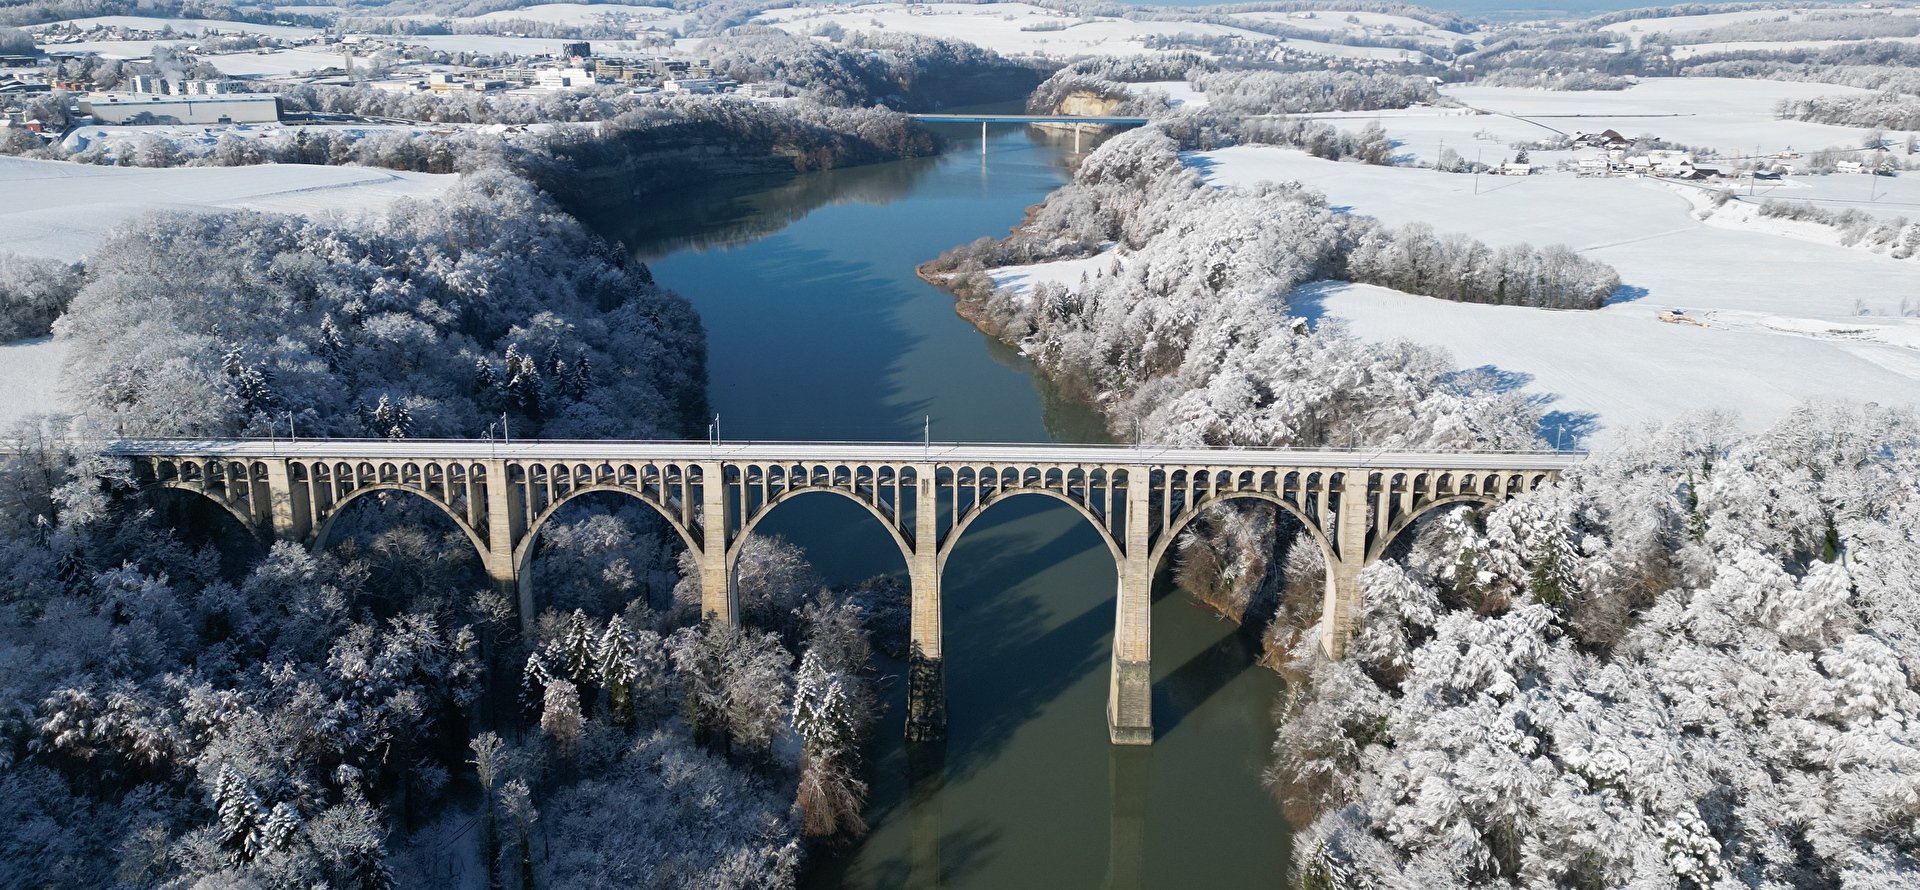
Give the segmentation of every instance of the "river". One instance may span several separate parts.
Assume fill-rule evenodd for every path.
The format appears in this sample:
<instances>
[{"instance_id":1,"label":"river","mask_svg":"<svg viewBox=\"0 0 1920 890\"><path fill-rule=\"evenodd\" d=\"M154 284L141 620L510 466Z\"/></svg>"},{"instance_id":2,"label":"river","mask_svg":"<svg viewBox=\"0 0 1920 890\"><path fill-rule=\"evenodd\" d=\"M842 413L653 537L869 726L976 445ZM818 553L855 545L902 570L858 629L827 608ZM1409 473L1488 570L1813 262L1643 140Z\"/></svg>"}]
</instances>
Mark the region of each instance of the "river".
<instances>
[{"instance_id":1,"label":"river","mask_svg":"<svg viewBox=\"0 0 1920 890\"><path fill-rule=\"evenodd\" d=\"M899 664L887 664L885 716L871 771L870 833L855 844L818 855L808 868L808 890L887 888L1283 888L1289 836L1279 809L1261 786L1280 678L1256 664L1258 641L1163 582L1152 611L1155 744L1146 749L1110 746L1104 717L1116 580L1114 564L1094 530L1063 504L1035 496L998 504L969 529L949 563L944 588L949 740L933 747L903 744L904 683ZM760 184L716 183L589 222L651 265L657 280L690 298L709 330L710 398L723 438L915 440L1020 441L1106 441L1105 429L1088 409L1062 400L1027 360L956 316L950 295L915 278L913 266L956 244L1002 234L1066 178L1073 139L1019 126L993 129L982 152L978 130L955 126L942 156L812 174ZM801 545L830 582L848 583L905 566L885 532L859 506L821 494L784 504L760 528Z\"/></svg>"}]
</instances>

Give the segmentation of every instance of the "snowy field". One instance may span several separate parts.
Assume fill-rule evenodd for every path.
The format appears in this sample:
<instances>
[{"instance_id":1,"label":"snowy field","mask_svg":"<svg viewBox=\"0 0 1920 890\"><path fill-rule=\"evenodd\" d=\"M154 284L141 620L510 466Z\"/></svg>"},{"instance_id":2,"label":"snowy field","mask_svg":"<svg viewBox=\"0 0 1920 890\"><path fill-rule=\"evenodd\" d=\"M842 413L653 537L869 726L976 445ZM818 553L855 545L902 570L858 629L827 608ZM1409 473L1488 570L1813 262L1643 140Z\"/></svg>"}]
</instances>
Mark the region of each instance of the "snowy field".
<instances>
[{"instance_id":1,"label":"snowy field","mask_svg":"<svg viewBox=\"0 0 1920 890\"><path fill-rule=\"evenodd\" d=\"M208 54L200 57L224 74L235 78L262 78L283 77L299 73L303 74L332 67L345 69L349 61L362 68L368 67L371 60L312 50L298 49L294 50L276 50L265 53L246 52L242 53Z\"/></svg>"},{"instance_id":2,"label":"snowy field","mask_svg":"<svg viewBox=\"0 0 1920 890\"><path fill-rule=\"evenodd\" d=\"M1305 13L1273 12L1251 12L1235 14L1233 18L1282 25L1294 29L1336 35L1361 36L1391 36L1417 39L1439 46L1449 47L1466 35L1442 30L1419 20L1403 16L1369 12L1321 11L1311 12L1312 18L1301 18Z\"/></svg>"},{"instance_id":3,"label":"snowy field","mask_svg":"<svg viewBox=\"0 0 1920 890\"><path fill-rule=\"evenodd\" d=\"M1039 55L1065 58L1080 55L1137 55L1149 52L1140 41L1154 35L1238 36L1256 42L1277 42L1272 36L1244 29L1201 23L1136 21L1108 17L1077 18L1021 3L999 3L986 5L881 3L839 12L805 7L771 10L753 21L803 35L831 22L851 31L885 30L961 40L1011 55ZM1311 47L1330 47L1341 52L1384 52L1375 48L1337 46L1304 41L1289 41L1287 46L1304 51ZM1028 31L1023 29L1037 25L1066 26L1063 30ZM1399 50L1386 50L1390 57L1397 57Z\"/></svg>"},{"instance_id":4,"label":"snowy field","mask_svg":"<svg viewBox=\"0 0 1920 890\"><path fill-rule=\"evenodd\" d=\"M1696 219L1696 203L1660 181L1550 176L1483 179L1477 196L1471 175L1327 162L1293 150L1242 145L1191 157L1212 183L1231 185L1297 180L1325 193L1332 205L1395 225L1425 221L1441 232L1463 232L1493 245L1565 243L1618 269L1627 288L1622 299L1593 312L1565 312L1453 303L1358 285L1327 286L1296 299L1296 310L1310 317L1337 317L1367 339L1403 337L1449 349L1463 365L1497 367L1558 411L1595 420L1594 446L1642 421L1669 418L1689 408L1735 408L1754 426L1771 421L1804 397L1839 396L1885 403L1914 403L1920 382L1920 319L1898 317L1903 305L1919 310L1920 264L1734 222L1717 225ZM1658 312L1676 307L1706 321L1706 328L1659 322ZM1077 280L1079 270L1059 269L1032 274Z\"/></svg>"},{"instance_id":5,"label":"snowy field","mask_svg":"<svg viewBox=\"0 0 1920 890\"><path fill-rule=\"evenodd\" d=\"M401 197L434 197L444 192L458 177L354 167L287 165L151 169L111 167L0 157L0 190L7 198L0 206L0 247L22 255L55 257L71 261L83 257L107 228L150 209L243 209L312 214L381 208Z\"/></svg>"},{"instance_id":6,"label":"snowy field","mask_svg":"<svg viewBox=\"0 0 1920 890\"><path fill-rule=\"evenodd\" d=\"M60 371L68 349L68 343L48 337L42 337L0 345L0 378L6 381L5 393L0 394L0 435L9 432L19 420L29 415L58 413L63 409L58 394L60 390Z\"/></svg>"},{"instance_id":7,"label":"snowy field","mask_svg":"<svg viewBox=\"0 0 1920 890\"><path fill-rule=\"evenodd\" d=\"M491 12L469 18L478 21L534 21L553 24L586 25L605 23L621 18L630 23L644 23L664 28L679 28L687 18L687 14L659 7L564 3L551 3Z\"/></svg>"},{"instance_id":8,"label":"snowy field","mask_svg":"<svg viewBox=\"0 0 1920 890\"><path fill-rule=\"evenodd\" d=\"M70 24L81 28L102 27L149 31L160 31L170 27L176 32L190 36L209 33L230 34L250 34L290 40L304 39L319 33L319 29L294 26L267 25L206 19L170 18L114 15L65 20L54 24ZM52 48L63 48L56 44Z\"/></svg>"},{"instance_id":9,"label":"snowy field","mask_svg":"<svg viewBox=\"0 0 1920 890\"><path fill-rule=\"evenodd\" d=\"M1711 78L1651 78L1623 91L1557 91L1509 87L1447 86L1441 92L1462 107L1416 106L1405 109L1300 115L1354 131L1377 119L1397 144L1397 154L1405 159L1432 162L1445 147L1468 159L1496 163L1514 154L1512 146L1550 139L1565 134L1613 129L1629 137L1648 135L1741 158L1759 148L1765 155L1791 148L1805 153L1824 148L1857 149L1869 133L1868 129L1776 119L1773 105L1782 98L1803 99L1819 96L1872 96L1872 91L1834 85ZM1804 197L1866 201L1869 195L1868 183L1843 177L1845 184L1832 189L1816 187ZM1535 152L1532 162L1545 168L1573 156L1569 153ZM1898 143L1908 134L1889 130L1885 135ZM1797 192L1804 186L1784 184L1776 188Z\"/></svg>"},{"instance_id":10,"label":"snowy field","mask_svg":"<svg viewBox=\"0 0 1920 890\"><path fill-rule=\"evenodd\" d=\"M1672 47L1673 58L1685 60L1696 56L1728 53L1749 54L1759 52L1813 51L1830 49L1860 42L1859 40L1826 39L1818 40L1762 41L1740 41L1676 45ZM1920 42L1920 37L1876 37L1875 42L1912 44Z\"/></svg>"},{"instance_id":11,"label":"snowy field","mask_svg":"<svg viewBox=\"0 0 1920 890\"><path fill-rule=\"evenodd\" d=\"M1828 15L1843 11L1850 14L1865 14L1862 8L1819 7L1813 8L1753 10L1634 20L1606 25L1600 29L1631 40L1637 45L1649 35L1663 34L1682 41L1690 34L1695 34L1724 26L1761 21L1802 22L1811 14ZM1908 8L1877 9L1876 14L1905 16L1920 15L1920 9Z\"/></svg>"},{"instance_id":12,"label":"snowy field","mask_svg":"<svg viewBox=\"0 0 1920 890\"><path fill-rule=\"evenodd\" d=\"M253 142L263 148L282 149L292 144L300 133L341 135L356 141L373 136L399 133L413 135L464 129L486 132L502 132L507 128L503 125L442 124L432 125L375 124L308 126L295 127L272 124L224 125L106 126L91 125L73 128L61 142L68 151L78 152L93 148L107 152L110 158L134 157L145 136L163 136L189 156L203 156L215 150L220 140L228 136Z\"/></svg>"},{"instance_id":13,"label":"snowy field","mask_svg":"<svg viewBox=\"0 0 1920 890\"><path fill-rule=\"evenodd\" d=\"M1534 127L1532 140L1563 132L1597 132L1611 128L1629 137L1650 133L1672 142L1744 156L1757 146L1769 154L1790 147L1806 152L1827 147L1858 148L1869 130L1774 118L1775 104L1783 99L1803 100L1821 96L1873 96L1873 91L1835 85L1717 78L1653 78L1622 91L1558 91L1505 87L1449 86L1443 94L1474 109L1517 119ZM1443 124L1464 129L1474 124L1442 117ZM1388 124L1389 133L1399 139L1399 130ZM1889 132L1887 136L1902 140L1906 134Z\"/></svg>"}]
</instances>

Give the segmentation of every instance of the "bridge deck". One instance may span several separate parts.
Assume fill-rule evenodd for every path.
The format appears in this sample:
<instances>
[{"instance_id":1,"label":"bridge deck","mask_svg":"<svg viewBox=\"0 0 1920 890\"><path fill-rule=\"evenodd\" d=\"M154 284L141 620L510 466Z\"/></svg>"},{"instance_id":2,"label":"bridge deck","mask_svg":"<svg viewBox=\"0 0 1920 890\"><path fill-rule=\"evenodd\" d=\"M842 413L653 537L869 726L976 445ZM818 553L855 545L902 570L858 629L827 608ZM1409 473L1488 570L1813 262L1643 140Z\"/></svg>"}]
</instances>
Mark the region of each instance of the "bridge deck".
<instances>
[{"instance_id":1,"label":"bridge deck","mask_svg":"<svg viewBox=\"0 0 1920 890\"><path fill-rule=\"evenodd\" d=\"M270 457L367 459L659 460L924 462L963 463L1062 463L1164 465L1303 466L1353 468L1382 467L1440 467L1461 469L1562 470L1585 457L1578 452L1419 452L1237 448L1179 448L1068 444L1025 444L810 442L535 440L504 443L485 440L273 440L145 439L109 441L103 450L114 454L245 458Z\"/></svg>"}]
</instances>

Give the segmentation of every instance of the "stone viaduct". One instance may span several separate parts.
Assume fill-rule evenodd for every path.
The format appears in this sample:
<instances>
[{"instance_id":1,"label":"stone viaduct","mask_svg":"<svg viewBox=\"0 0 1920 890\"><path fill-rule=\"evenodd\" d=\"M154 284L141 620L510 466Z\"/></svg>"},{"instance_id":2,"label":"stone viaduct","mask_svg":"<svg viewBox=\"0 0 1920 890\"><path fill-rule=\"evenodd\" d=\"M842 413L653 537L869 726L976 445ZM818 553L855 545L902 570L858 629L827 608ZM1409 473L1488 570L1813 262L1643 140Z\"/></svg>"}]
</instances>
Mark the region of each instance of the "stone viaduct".
<instances>
[{"instance_id":1,"label":"stone viaduct","mask_svg":"<svg viewBox=\"0 0 1920 890\"><path fill-rule=\"evenodd\" d=\"M1321 644L1337 657L1358 616L1358 572L1424 513L1454 503L1493 504L1548 483L1575 458L1559 453L1402 453L1049 445L541 441L506 444L486 441L366 440L131 440L111 443L106 450L131 459L142 485L195 492L221 506L262 541L291 540L322 549L344 507L372 492L399 492L421 497L446 513L470 539L494 583L517 597L523 626L530 626L537 605L527 569L544 523L565 503L593 492L612 492L636 498L657 510L698 560L706 616L737 623L735 566L744 538L779 504L802 495L831 492L859 503L887 529L906 561L912 592L908 738L936 739L945 733L941 579L946 562L967 527L996 502L1028 494L1065 502L1097 529L1119 567L1107 722L1115 744L1151 743L1150 648L1151 586L1157 569L1184 527L1211 505L1239 499L1266 501L1293 515L1322 551L1328 565Z\"/></svg>"}]
</instances>

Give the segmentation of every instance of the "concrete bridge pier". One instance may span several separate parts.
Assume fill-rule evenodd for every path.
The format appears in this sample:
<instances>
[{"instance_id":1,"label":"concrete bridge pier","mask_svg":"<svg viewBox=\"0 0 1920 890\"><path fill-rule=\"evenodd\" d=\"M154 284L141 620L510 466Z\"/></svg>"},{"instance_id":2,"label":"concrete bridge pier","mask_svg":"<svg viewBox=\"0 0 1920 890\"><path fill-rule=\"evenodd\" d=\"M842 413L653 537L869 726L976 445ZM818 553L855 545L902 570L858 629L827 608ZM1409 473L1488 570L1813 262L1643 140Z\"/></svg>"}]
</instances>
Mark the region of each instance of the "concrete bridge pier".
<instances>
[{"instance_id":1,"label":"concrete bridge pier","mask_svg":"<svg viewBox=\"0 0 1920 890\"><path fill-rule=\"evenodd\" d=\"M507 463L502 460L483 461L484 476L473 481L471 499L485 504L484 524L486 549L481 554L483 566L498 591L517 604L523 637L531 638L535 622L534 595L530 577L522 577L516 545L524 531L523 495L518 486L509 483Z\"/></svg>"},{"instance_id":2,"label":"concrete bridge pier","mask_svg":"<svg viewBox=\"0 0 1920 890\"><path fill-rule=\"evenodd\" d=\"M1326 572L1326 585L1321 626L1321 646L1327 657L1339 659L1357 626L1363 597L1357 577L1367 562L1367 533L1373 518L1369 514L1368 470L1351 469L1344 472L1339 496L1341 501L1334 527L1335 558L1330 560Z\"/></svg>"},{"instance_id":3,"label":"concrete bridge pier","mask_svg":"<svg viewBox=\"0 0 1920 890\"><path fill-rule=\"evenodd\" d=\"M1151 468L1135 465L1127 469L1124 558L1119 565L1108 715L1111 742L1120 745L1151 745L1153 738L1151 703L1151 593L1154 571L1151 555Z\"/></svg>"},{"instance_id":4,"label":"concrete bridge pier","mask_svg":"<svg viewBox=\"0 0 1920 890\"><path fill-rule=\"evenodd\" d=\"M700 547L696 555L701 576L702 615L705 619L737 626L739 622L736 579L730 557L727 486L724 466L717 462L701 463Z\"/></svg>"},{"instance_id":5,"label":"concrete bridge pier","mask_svg":"<svg viewBox=\"0 0 1920 890\"><path fill-rule=\"evenodd\" d=\"M910 742L942 741L946 736L946 720L937 495L935 466L923 464L915 467L914 532L908 566L911 589L910 623L911 651L909 662L906 738Z\"/></svg>"}]
</instances>

